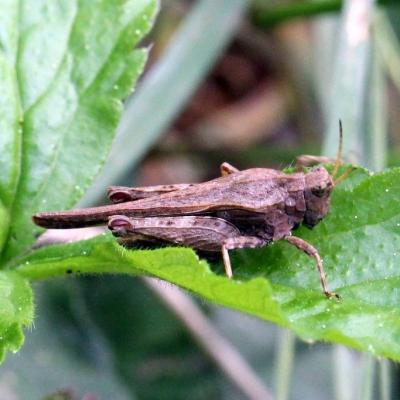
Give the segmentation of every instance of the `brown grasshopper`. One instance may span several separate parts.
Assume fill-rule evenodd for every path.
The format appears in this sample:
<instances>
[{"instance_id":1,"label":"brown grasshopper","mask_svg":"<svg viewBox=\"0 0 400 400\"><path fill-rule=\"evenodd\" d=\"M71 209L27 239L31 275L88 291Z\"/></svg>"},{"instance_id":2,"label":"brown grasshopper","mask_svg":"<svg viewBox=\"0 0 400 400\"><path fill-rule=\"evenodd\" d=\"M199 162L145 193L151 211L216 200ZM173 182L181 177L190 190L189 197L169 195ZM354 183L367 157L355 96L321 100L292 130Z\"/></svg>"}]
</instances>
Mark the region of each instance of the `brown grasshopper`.
<instances>
[{"instance_id":1,"label":"brown grasshopper","mask_svg":"<svg viewBox=\"0 0 400 400\"><path fill-rule=\"evenodd\" d=\"M113 186L109 188L109 198L115 204L97 207L57 212L45 212L34 215L33 220L37 225L47 228L76 228L108 223L108 227L123 246L130 246L134 241L141 240L158 243L174 243L209 252L222 252L226 275L231 279L232 271L228 250L261 247L281 239L285 240L315 259L324 293L328 298L340 296L329 291L326 280L321 258L315 248L301 238L293 236L291 232L302 223L311 229L326 216L329 208L331 193L335 184L333 177L337 173L341 151L340 149L332 178L323 166L316 167L307 172L288 174L274 169L256 168L240 171L226 162L221 165L221 177L200 184L189 184L167 185L133 188Z\"/></svg>"}]
</instances>

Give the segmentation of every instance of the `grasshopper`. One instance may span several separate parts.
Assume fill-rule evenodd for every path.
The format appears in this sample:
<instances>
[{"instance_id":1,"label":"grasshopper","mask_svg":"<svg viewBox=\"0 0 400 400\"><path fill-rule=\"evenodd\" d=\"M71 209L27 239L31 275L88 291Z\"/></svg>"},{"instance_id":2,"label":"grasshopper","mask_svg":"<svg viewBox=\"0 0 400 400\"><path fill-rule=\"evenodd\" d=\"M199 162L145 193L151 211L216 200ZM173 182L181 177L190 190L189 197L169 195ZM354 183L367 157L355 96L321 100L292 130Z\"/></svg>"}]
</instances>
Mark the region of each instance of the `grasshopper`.
<instances>
[{"instance_id":1,"label":"grasshopper","mask_svg":"<svg viewBox=\"0 0 400 400\"><path fill-rule=\"evenodd\" d=\"M108 190L108 197L113 204L103 206L66 211L37 213L32 218L35 224L45 228L79 228L107 223L110 230L122 246L129 247L137 241L183 245L207 252L221 252L227 277L231 279L233 275L228 250L262 247L282 239L286 241L315 259L324 295L329 298L341 298L338 294L329 291L321 258L317 250L311 244L300 238L292 235L292 231L302 224L311 229L321 221L328 213L331 194L335 185L347 177L352 168L335 179L341 163L343 138L341 121L339 121L340 134L339 147L332 175L322 166L315 167L308 171L288 174L278 170L263 168L254 168L241 171L224 161L220 167L221 177L206 182L195 184L183 184L136 187L110 186ZM298 167L306 164L332 161L326 157L300 156L297 160Z\"/></svg>"},{"instance_id":2,"label":"grasshopper","mask_svg":"<svg viewBox=\"0 0 400 400\"><path fill-rule=\"evenodd\" d=\"M107 223L113 235L118 238L120 244L127 247L137 240L159 243L173 243L209 252L222 252L226 275L231 278L233 274L228 251L233 249L261 247L282 239L293 245L315 259L324 296L340 298L337 294L329 291L320 255L311 244L300 238L292 235L292 231L301 224L311 228L320 222L326 215L329 209L331 193L335 185L343 176L334 181L339 165L341 150L340 146L332 177L323 166L317 166L308 171L289 174L274 169L254 168L240 171L228 163L223 163L220 168L221 177L202 183L191 184L164 185L133 188L117 186L110 187L108 192L110 200L115 204L96 207L57 212L44 212L34 215L33 220L37 225L47 228L78 228Z\"/></svg>"}]
</instances>

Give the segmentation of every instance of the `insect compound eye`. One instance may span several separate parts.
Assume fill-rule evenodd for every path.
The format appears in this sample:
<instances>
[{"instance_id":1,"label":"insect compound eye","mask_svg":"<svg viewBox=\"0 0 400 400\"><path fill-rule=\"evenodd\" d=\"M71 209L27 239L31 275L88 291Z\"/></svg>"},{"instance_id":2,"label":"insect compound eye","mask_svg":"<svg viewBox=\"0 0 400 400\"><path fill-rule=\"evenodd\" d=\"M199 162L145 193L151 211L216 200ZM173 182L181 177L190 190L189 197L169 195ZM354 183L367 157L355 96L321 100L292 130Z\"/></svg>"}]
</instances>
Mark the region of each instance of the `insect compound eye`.
<instances>
[{"instance_id":1,"label":"insect compound eye","mask_svg":"<svg viewBox=\"0 0 400 400\"><path fill-rule=\"evenodd\" d=\"M317 197L322 198L326 192L326 188L325 186L323 187L319 186L311 189L311 193Z\"/></svg>"}]
</instances>

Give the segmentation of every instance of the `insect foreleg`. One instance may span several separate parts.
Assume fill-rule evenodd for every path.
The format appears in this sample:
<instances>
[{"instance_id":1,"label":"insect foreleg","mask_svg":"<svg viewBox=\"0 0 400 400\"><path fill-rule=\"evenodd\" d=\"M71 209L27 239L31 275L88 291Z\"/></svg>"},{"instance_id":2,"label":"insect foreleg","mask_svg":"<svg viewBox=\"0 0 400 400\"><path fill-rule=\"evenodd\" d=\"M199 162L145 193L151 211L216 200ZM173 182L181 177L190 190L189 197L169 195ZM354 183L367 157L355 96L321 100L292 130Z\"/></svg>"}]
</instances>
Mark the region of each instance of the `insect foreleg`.
<instances>
[{"instance_id":1,"label":"insect foreleg","mask_svg":"<svg viewBox=\"0 0 400 400\"><path fill-rule=\"evenodd\" d=\"M269 243L266 240L261 238L249 236L241 236L229 238L224 241L222 245L222 252L224 264L226 274L230 279L233 275L228 250L238 249L243 248L250 248L261 247Z\"/></svg>"},{"instance_id":2,"label":"insect foreleg","mask_svg":"<svg viewBox=\"0 0 400 400\"><path fill-rule=\"evenodd\" d=\"M295 163L297 171L302 171L304 167L311 167L316 165L323 164L334 163L336 159L329 157L324 156L306 155L302 155L297 157L296 158L296 163Z\"/></svg>"},{"instance_id":3,"label":"insect foreleg","mask_svg":"<svg viewBox=\"0 0 400 400\"><path fill-rule=\"evenodd\" d=\"M337 294L329 291L324 270L323 267L322 260L317 250L310 244L304 240L300 238L293 236L286 236L285 238L288 242L315 259L319 273L324 295L329 298L334 297L338 299L341 297Z\"/></svg>"},{"instance_id":4,"label":"insect foreleg","mask_svg":"<svg viewBox=\"0 0 400 400\"><path fill-rule=\"evenodd\" d=\"M221 164L220 167L221 176L226 176L236 172L239 172L239 170L230 164L226 162L225 162Z\"/></svg>"}]
</instances>

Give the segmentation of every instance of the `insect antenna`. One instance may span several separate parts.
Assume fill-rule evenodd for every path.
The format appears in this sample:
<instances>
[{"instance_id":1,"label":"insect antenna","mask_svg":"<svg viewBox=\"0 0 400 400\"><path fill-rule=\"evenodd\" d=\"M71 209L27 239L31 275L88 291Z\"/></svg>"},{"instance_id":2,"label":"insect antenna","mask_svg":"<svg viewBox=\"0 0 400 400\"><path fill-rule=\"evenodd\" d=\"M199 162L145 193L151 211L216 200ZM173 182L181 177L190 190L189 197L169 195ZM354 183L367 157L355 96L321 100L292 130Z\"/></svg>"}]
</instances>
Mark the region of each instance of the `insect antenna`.
<instances>
[{"instance_id":1,"label":"insect antenna","mask_svg":"<svg viewBox=\"0 0 400 400\"><path fill-rule=\"evenodd\" d=\"M338 173L339 169L342 164L343 142L343 132L342 123L340 119L339 121L339 146L337 156L335 161L334 168L332 173L332 177L334 181L335 186L339 183L346 179L355 168L353 167L349 167L344 173L337 177L336 176Z\"/></svg>"},{"instance_id":2,"label":"insect antenna","mask_svg":"<svg viewBox=\"0 0 400 400\"><path fill-rule=\"evenodd\" d=\"M335 181L335 178L342 163L343 142L343 132L342 123L340 119L339 121L339 146L336 159L335 161L334 168L332 173L332 177Z\"/></svg>"},{"instance_id":3,"label":"insect antenna","mask_svg":"<svg viewBox=\"0 0 400 400\"><path fill-rule=\"evenodd\" d=\"M350 174L350 173L356 169L355 167L350 166L344 173L334 180L334 185L336 185L346 179Z\"/></svg>"}]
</instances>

